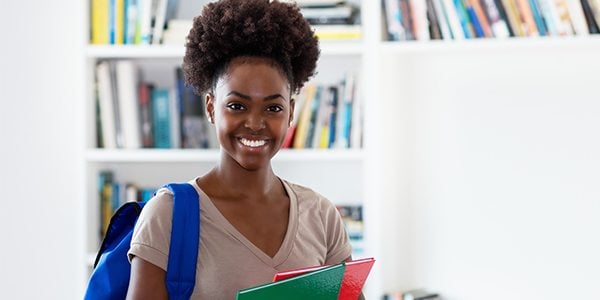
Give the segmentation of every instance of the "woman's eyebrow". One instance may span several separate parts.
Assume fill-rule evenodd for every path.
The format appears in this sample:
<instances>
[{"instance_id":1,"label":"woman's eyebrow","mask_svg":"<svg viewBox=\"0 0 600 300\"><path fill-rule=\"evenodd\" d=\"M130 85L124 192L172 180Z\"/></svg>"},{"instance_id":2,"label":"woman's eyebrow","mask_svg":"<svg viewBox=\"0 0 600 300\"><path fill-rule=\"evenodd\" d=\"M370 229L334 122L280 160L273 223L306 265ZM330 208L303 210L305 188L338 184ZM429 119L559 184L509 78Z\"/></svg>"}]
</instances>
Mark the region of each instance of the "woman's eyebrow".
<instances>
[{"instance_id":1,"label":"woman's eyebrow","mask_svg":"<svg viewBox=\"0 0 600 300\"><path fill-rule=\"evenodd\" d=\"M246 95L236 91L230 91L226 96L234 95L243 99L249 100L253 99L248 95ZM287 100L280 94L272 94L274 95L270 95L263 98L263 100L267 101L274 100L278 98L283 98L281 99Z\"/></svg>"}]
</instances>

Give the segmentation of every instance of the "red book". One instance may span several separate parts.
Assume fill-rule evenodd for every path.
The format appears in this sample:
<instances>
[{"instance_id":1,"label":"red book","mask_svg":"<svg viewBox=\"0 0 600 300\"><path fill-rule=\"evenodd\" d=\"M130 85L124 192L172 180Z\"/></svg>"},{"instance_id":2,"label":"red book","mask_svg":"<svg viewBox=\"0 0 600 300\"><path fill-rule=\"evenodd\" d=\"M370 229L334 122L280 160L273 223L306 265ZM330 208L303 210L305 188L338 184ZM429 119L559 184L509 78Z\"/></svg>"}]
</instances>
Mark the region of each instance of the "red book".
<instances>
[{"instance_id":1,"label":"red book","mask_svg":"<svg viewBox=\"0 0 600 300\"><path fill-rule=\"evenodd\" d=\"M345 264L345 269L340 289L338 296L338 300L357 300L362 290L362 288L367 278L374 263L374 258L365 258L342 263ZM316 266L279 272L273 277L273 282L279 281L318 270L327 267L327 265L323 266Z\"/></svg>"}]
</instances>

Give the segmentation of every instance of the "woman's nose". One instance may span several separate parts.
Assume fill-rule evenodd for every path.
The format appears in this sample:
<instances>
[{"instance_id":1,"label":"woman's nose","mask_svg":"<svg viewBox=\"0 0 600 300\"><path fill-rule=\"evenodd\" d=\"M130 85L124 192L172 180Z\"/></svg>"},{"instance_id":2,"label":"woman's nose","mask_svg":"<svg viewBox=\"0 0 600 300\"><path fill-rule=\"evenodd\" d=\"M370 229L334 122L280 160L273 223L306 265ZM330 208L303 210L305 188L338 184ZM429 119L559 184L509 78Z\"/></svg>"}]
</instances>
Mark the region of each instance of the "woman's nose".
<instances>
[{"instance_id":1,"label":"woman's nose","mask_svg":"<svg viewBox=\"0 0 600 300\"><path fill-rule=\"evenodd\" d=\"M245 127L253 131L259 131L265 128L265 124L264 117L259 113L253 113L249 114L245 122Z\"/></svg>"}]
</instances>

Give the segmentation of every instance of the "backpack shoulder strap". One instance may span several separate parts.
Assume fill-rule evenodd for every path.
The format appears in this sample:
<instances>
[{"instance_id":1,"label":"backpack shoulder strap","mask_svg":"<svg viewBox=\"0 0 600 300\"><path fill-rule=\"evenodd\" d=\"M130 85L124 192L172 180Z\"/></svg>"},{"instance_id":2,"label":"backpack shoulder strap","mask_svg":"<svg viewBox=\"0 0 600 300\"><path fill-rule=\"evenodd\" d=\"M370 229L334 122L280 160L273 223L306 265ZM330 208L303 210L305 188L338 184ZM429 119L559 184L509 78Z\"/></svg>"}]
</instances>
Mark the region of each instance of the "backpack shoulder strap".
<instances>
[{"instance_id":1,"label":"backpack shoulder strap","mask_svg":"<svg viewBox=\"0 0 600 300\"><path fill-rule=\"evenodd\" d=\"M164 186L172 192L174 200L171 237L166 278L166 283L169 299L189 299L193 291L195 283L200 229L200 215L199 198L198 193L194 187L188 183L171 183Z\"/></svg>"}]
</instances>

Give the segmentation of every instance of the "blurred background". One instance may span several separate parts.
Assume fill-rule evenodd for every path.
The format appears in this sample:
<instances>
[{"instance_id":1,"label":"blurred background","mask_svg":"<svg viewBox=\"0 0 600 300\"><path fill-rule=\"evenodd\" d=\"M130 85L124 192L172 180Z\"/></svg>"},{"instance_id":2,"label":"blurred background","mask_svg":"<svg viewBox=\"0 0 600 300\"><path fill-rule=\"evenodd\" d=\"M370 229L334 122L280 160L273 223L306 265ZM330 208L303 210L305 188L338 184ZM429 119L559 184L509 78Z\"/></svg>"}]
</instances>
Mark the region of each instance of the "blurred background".
<instances>
[{"instance_id":1,"label":"blurred background","mask_svg":"<svg viewBox=\"0 0 600 300\"><path fill-rule=\"evenodd\" d=\"M352 106L352 116L337 121L339 134L325 142L313 137L312 144L291 145L275 158L274 167L282 177L313 187L338 205L352 236L357 257L375 256L377 261L365 288L368 299L401 299L415 289L427 290L439 299L600 299L600 96L597 77L600 72L600 45L594 0L564 2L570 19L562 27L543 12L547 1L460 1L471 17L461 19L454 1L314 1L301 1L321 39L322 53L317 76L308 86L329 96L320 102L330 104L337 92L339 116L345 114L343 103ZM205 1L178 0L171 18L165 17L164 38L156 43L126 45L94 39L94 1L0 1L0 189L5 193L0 203L0 299L81 299L109 210L101 190L108 175L112 188L138 188L133 197L143 197L143 188L151 189L165 182L187 180L211 168L219 154L212 143L187 147L184 138L162 149L156 145L109 144L99 111L101 77L97 66L133 63L137 81L179 96L176 74L183 52L181 32L173 32L178 26L186 27ZM490 18L491 2L499 8L510 2L525 20L528 2L532 17L537 6L538 18L516 24L508 8L495 19ZM297 98L309 103L306 90Z\"/></svg>"}]
</instances>

